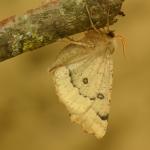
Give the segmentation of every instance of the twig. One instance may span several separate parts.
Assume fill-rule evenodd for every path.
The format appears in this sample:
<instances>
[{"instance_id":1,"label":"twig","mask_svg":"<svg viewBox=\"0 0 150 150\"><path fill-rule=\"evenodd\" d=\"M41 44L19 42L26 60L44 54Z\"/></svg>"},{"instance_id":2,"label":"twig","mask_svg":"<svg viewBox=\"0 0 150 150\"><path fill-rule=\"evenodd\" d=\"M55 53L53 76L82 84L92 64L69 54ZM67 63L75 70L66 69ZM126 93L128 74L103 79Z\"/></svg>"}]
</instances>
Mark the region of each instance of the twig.
<instances>
[{"instance_id":1,"label":"twig","mask_svg":"<svg viewBox=\"0 0 150 150\"><path fill-rule=\"evenodd\" d=\"M14 57L28 51L34 50L38 48L49 44L56 41L61 38L81 32L85 31L91 28L89 19L88 14L85 7L85 0L52 0L44 5L38 8L27 11L24 15L20 16L13 16L6 19L0 22L0 61L2 61L12 57ZM102 27L106 26L107 22L108 14L108 5L109 7L109 21L111 25L116 21L115 17L121 12L121 7L124 0L86 0L91 14L92 20L96 27Z\"/></svg>"}]
</instances>

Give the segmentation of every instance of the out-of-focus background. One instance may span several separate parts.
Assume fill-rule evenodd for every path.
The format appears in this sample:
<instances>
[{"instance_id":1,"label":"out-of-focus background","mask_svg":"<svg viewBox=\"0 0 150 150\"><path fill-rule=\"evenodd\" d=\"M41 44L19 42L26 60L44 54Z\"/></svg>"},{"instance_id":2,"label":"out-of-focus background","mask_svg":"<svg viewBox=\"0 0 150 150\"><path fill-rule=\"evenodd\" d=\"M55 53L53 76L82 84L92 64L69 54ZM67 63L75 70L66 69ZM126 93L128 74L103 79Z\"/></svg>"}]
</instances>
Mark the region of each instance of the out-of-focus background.
<instances>
[{"instance_id":1,"label":"out-of-focus background","mask_svg":"<svg viewBox=\"0 0 150 150\"><path fill-rule=\"evenodd\" d=\"M97 140L94 136L85 134L80 127L70 122L67 111L63 105L59 101L55 93L51 78L47 71L48 66L54 61L57 54L61 48L65 46L66 43L62 42L58 42L32 52L29 52L17 57L0 63L0 150L60 150L92 150L90 149L99 150L133 150L150 149L150 67L150 1L133 0L129 1L125 0L123 7L126 17L120 19L112 28L126 37L127 41L126 51L125 49L126 58L123 56L121 44L114 54L115 70L111 109L108 131L105 137L101 140ZM42 0L0 0L0 20L14 14L21 14L31 8L39 6Z\"/></svg>"}]
</instances>

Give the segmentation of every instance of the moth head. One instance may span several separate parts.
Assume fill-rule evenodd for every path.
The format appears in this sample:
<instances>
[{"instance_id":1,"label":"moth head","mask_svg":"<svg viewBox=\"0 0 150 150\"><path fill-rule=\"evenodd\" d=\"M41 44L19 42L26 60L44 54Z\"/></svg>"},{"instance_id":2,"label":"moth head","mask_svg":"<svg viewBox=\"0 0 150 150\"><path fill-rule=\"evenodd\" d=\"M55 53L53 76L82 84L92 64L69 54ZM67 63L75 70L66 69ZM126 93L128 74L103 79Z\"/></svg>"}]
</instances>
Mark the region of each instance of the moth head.
<instances>
[{"instance_id":1,"label":"moth head","mask_svg":"<svg viewBox=\"0 0 150 150\"><path fill-rule=\"evenodd\" d=\"M110 38L114 38L115 36L114 30L110 30L105 34Z\"/></svg>"}]
</instances>

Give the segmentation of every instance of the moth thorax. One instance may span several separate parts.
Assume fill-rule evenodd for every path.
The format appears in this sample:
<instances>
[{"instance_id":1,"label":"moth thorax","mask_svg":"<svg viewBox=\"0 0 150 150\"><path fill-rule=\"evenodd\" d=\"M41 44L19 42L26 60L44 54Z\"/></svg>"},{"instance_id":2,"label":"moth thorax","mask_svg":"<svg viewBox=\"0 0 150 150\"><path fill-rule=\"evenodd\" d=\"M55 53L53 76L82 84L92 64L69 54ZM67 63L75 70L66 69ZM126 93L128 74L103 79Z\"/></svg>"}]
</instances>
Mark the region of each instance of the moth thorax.
<instances>
[{"instance_id":1,"label":"moth thorax","mask_svg":"<svg viewBox=\"0 0 150 150\"><path fill-rule=\"evenodd\" d=\"M114 39L107 38L103 40L101 40L98 42L97 43L95 48L99 55L105 55L103 54L108 53L113 54L115 47L114 40L113 42Z\"/></svg>"},{"instance_id":2,"label":"moth thorax","mask_svg":"<svg viewBox=\"0 0 150 150\"><path fill-rule=\"evenodd\" d=\"M110 38L110 37L106 39L106 49L109 53L110 51L110 54L113 54L115 50L117 45L115 36L114 38Z\"/></svg>"}]
</instances>

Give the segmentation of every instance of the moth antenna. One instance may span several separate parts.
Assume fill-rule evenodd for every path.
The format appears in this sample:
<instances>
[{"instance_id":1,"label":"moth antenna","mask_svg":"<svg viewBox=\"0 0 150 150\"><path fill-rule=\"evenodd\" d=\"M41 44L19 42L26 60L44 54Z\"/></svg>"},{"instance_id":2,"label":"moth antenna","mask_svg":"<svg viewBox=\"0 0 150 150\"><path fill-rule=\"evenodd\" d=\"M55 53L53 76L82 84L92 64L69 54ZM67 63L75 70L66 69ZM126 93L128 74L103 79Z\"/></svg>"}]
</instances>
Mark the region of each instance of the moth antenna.
<instances>
[{"instance_id":1,"label":"moth antenna","mask_svg":"<svg viewBox=\"0 0 150 150\"><path fill-rule=\"evenodd\" d=\"M87 3L85 4L86 10L87 12L89 17L90 23L92 27L96 32L100 33L100 32L96 27L93 22L91 16Z\"/></svg>"},{"instance_id":2,"label":"moth antenna","mask_svg":"<svg viewBox=\"0 0 150 150\"><path fill-rule=\"evenodd\" d=\"M109 27L110 25L109 17L110 11L109 5L108 5L107 18L107 24L106 25L107 29L107 33L109 33L110 29Z\"/></svg>"}]
</instances>

